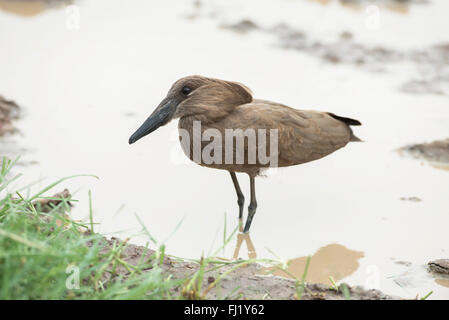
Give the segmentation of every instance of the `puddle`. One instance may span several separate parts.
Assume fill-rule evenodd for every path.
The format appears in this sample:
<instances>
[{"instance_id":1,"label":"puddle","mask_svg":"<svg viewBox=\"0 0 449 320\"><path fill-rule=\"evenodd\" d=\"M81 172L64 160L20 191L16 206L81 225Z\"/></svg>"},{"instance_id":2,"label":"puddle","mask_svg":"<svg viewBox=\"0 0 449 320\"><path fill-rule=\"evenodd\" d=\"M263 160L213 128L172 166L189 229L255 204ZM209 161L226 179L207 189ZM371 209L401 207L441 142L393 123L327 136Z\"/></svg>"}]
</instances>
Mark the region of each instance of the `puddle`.
<instances>
[{"instance_id":1,"label":"puddle","mask_svg":"<svg viewBox=\"0 0 449 320\"><path fill-rule=\"evenodd\" d=\"M0 10L1 10L7 13L10 13L25 17L38 15L46 10L46 6L43 1L18 1L4 0L0 2Z\"/></svg>"},{"instance_id":2,"label":"puddle","mask_svg":"<svg viewBox=\"0 0 449 320\"><path fill-rule=\"evenodd\" d=\"M61 7L64 5L69 4L73 1L68 0L64 0L60 1L56 0L4 0L0 0L0 11L7 13L16 15L24 17L29 17L36 16L44 12L49 8L57 7Z\"/></svg>"},{"instance_id":3,"label":"puddle","mask_svg":"<svg viewBox=\"0 0 449 320\"><path fill-rule=\"evenodd\" d=\"M437 284L442 286L445 287L449 288L449 279L436 279L435 281Z\"/></svg>"},{"instance_id":4,"label":"puddle","mask_svg":"<svg viewBox=\"0 0 449 320\"><path fill-rule=\"evenodd\" d=\"M93 209L99 232L124 238L138 233L141 229L136 213L155 238L164 243L172 255L195 258L221 247L225 213L228 233L237 223L238 210L234 188L227 172L200 167L186 160L179 146L176 121L130 147L128 137L159 103L174 80L189 74L197 74L242 82L251 88L257 98L273 100L297 108L324 110L359 119L364 124L354 130L365 142L350 145L319 161L280 170L256 181L258 208L251 230L251 243L260 258L272 258L271 252L292 262L299 271L305 260L295 259L316 252L318 270L328 256L335 257L330 272L351 285L363 285L372 277L380 290L391 295L413 298L433 290L432 298L449 298L449 289L439 284L420 267L433 257L447 257L449 214L447 200L449 177L445 172L398 155L394 150L399 146L449 137L447 95L413 95L395 89L417 73L411 61L392 62L392 72L366 73L353 64L329 63L297 50L286 50L278 45L270 34L251 31L239 34L217 27L248 19L261 28L268 29L283 22L311 39L324 42L341 37L371 47L379 46L407 52L411 48L428 48L437 43L448 42L447 1L433 1L432 5L414 6L407 16L384 12L382 29L377 32L361 28L360 14L337 6L333 11L305 1L286 1L282 8L272 1L202 1L201 10L214 10L216 17L208 19L184 19L191 5L174 1L161 1L156 11L153 3L143 1L133 6L118 0L79 1L80 14L79 29L71 30L66 27L64 10L56 10L29 21L0 10L0 34L1 60L0 94L19 103L24 114L14 123L20 133L0 142L8 150L17 145L23 153L18 171L24 174L10 189L34 182L33 191L44 187L62 177L77 174L95 174L101 179L77 178L65 182L58 191L68 188L79 202L73 209L74 220L89 218L88 191L92 191ZM391 260L393 256L413 264L407 277L420 277L413 287L399 286L392 277L410 269ZM237 175L248 203L249 182L245 175ZM237 236L222 254L232 260ZM240 257L246 258L248 242L242 238ZM329 243L339 243L343 248L327 251ZM401 197L419 199L423 201L402 201ZM136 237L136 244L145 244L145 239ZM356 259L356 251L365 257Z\"/></svg>"},{"instance_id":5,"label":"puddle","mask_svg":"<svg viewBox=\"0 0 449 320\"><path fill-rule=\"evenodd\" d=\"M340 244L330 244L319 249L311 258L308 272L306 277L306 281L331 285L330 276L335 280L333 281L338 281L354 273L360 267L359 260L364 256L363 252L351 250ZM282 271L274 269L275 270L272 274L280 276L301 279L304 273L308 257L298 257L288 261L288 266L287 271L291 273L294 277ZM268 273L272 271L272 269L266 269L262 272Z\"/></svg>"}]
</instances>

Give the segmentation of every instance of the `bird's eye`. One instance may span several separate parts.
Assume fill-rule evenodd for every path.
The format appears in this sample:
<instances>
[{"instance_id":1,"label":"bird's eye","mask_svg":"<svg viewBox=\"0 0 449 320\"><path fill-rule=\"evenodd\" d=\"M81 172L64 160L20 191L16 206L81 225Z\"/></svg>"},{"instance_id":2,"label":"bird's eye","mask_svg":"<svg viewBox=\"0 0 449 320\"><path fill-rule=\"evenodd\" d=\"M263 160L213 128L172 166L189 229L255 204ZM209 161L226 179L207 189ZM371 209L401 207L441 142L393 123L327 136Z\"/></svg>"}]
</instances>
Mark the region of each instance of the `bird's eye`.
<instances>
[{"instance_id":1,"label":"bird's eye","mask_svg":"<svg viewBox=\"0 0 449 320\"><path fill-rule=\"evenodd\" d=\"M185 95L187 95L191 92L191 88L190 88L186 86L185 85L182 89L182 93Z\"/></svg>"}]
</instances>

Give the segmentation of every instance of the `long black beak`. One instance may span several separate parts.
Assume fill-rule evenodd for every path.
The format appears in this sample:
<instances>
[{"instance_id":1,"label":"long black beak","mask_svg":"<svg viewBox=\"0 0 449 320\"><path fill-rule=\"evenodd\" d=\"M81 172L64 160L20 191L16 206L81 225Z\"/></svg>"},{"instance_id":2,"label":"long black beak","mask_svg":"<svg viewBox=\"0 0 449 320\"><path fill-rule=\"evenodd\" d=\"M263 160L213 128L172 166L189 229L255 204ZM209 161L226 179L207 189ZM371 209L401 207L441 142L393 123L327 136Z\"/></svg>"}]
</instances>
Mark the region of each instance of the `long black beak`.
<instances>
[{"instance_id":1,"label":"long black beak","mask_svg":"<svg viewBox=\"0 0 449 320\"><path fill-rule=\"evenodd\" d=\"M154 131L160 127L164 125L169 122L172 117L174 109L173 103L171 103L169 99L165 98L160 104L148 118L137 130L129 139L129 144L131 144Z\"/></svg>"}]
</instances>

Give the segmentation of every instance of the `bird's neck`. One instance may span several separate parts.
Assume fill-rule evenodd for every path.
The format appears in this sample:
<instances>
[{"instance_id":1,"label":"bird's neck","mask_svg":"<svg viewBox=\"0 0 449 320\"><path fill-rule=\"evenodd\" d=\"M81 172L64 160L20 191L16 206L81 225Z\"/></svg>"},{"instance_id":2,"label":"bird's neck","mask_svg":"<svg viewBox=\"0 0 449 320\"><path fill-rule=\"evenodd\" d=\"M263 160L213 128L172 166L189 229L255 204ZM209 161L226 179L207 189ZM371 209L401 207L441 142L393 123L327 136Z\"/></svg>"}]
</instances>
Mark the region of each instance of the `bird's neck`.
<instances>
[{"instance_id":1,"label":"bird's neck","mask_svg":"<svg viewBox=\"0 0 449 320\"><path fill-rule=\"evenodd\" d=\"M211 119L206 116L208 115L200 114L195 114L197 115L193 115L185 116L180 118L178 124L178 128L188 130L186 131L192 132L193 127L194 123L198 123L202 125L207 125L211 123Z\"/></svg>"}]
</instances>

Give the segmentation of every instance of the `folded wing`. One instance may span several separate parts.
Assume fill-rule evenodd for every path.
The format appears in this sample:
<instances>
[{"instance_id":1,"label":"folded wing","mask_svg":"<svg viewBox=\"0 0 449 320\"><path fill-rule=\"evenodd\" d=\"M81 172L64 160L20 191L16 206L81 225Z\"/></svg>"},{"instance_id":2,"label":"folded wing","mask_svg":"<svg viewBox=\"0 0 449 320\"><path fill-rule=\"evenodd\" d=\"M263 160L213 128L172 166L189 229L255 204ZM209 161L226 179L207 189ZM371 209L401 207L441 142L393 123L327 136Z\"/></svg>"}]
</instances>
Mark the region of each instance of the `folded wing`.
<instances>
[{"instance_id":1,"label":"folded wing","mask_svg":"<svg viewBox=\"0 0 449 320\"><path fill-rule=\"evenodd\" d=\"M254 100L250 103L242 105L235 110L232 115L228 116L225 120L230 122L232 128L238 127L244 130L249 128L256 129L267 129L267 138L269 133L269 129L278 129L278 138L279 166L288 166L307 162L321 158L343 147L350 141L359 141L359 139L353 135L350 125L360 125L359 121L353 119L341 117L330 113L307 110L298 110L279 104L263 100ZM226 123L221 124L226 126Z\"/></svg>"}]
</instances>

